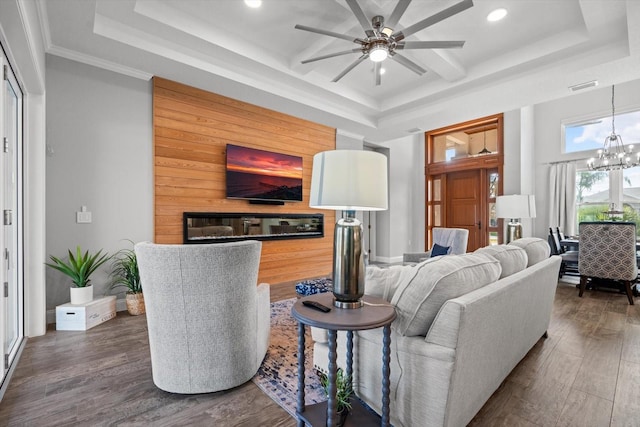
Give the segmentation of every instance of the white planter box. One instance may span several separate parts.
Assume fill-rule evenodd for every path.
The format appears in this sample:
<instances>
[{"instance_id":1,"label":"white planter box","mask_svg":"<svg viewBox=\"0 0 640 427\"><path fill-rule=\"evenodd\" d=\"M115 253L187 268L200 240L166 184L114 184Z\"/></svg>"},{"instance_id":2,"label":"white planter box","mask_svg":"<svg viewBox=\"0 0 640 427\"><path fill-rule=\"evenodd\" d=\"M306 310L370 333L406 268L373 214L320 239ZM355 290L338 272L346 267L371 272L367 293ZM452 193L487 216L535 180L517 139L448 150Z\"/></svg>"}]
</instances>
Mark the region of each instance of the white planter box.
<instances>
[{"instance_id":1,"label":"white planter box","mask_svg":"<svg viewBox=\"0 0 640 427\"><path fill-rule=\"evenodd\" d=\"M109 296L100 298L84 304L75 304L67 303L56 307L56 330L77 331L87 330L115 317L116 315L116 296Z\"/></svg>"}]
</instances>

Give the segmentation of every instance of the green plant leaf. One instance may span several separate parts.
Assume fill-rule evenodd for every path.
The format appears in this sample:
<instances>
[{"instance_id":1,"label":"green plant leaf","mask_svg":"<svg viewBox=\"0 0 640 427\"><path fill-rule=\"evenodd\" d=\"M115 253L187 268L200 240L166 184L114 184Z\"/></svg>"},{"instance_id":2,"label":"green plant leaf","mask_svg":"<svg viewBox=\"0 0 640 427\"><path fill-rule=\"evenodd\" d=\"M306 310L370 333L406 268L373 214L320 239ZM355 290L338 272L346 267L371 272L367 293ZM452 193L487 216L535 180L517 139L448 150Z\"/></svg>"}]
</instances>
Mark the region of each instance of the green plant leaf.
<instances>
[{"instance_id":1,"label":"green plant leaf","mask_svg":"<svg viewBox=\"0 0 640 427\"><path fill-rule=\"evenodd\" d=\"M96 269L109 260L110 256L106 253L102 254L102 250L91 256L87 250L83 255L80 246L77 246L75 256L71 250L68 250L68 261L66 262L52 255L50 257L52 263L46 263L44 264L59 271L68 276L76 287L87 287L90 283L90 277Z\"/></svg>"},{"instance_id":2,"label":"green plant leaf","mask_svg":"<svg viewBox=\"0 0 640 427\"><path fill-rule=\"evenodd\" d=\"M122 249L113 256L111 275L112 280L111 289L122 287L126 288L127 292L136 293L142 293L142 288L136 254L132 249ZM132 241L129 242L133 245Z\"/></svg>"}]
</instances>

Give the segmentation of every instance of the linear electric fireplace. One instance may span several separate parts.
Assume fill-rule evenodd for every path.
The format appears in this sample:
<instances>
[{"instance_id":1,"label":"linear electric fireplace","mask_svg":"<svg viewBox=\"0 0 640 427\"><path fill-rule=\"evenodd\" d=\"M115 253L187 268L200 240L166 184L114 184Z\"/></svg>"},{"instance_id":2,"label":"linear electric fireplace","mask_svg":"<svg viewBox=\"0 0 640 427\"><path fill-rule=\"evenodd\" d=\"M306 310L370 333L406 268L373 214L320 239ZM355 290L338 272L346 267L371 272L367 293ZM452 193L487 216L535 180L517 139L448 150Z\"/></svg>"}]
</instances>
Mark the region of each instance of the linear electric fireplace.
<instances>
[{"instance_id":1,"label":"linear electric fireplace","mask_svg":"<svg viewBox=\"0 0 640 427\"><path fill-rule=\"evenodd\" d=\"M185 212L183 216L183 243L215 243L245 240L274 240L308 238L320 238L324 236L324 214L276 214Z\"/></svg>"}]
</instances>

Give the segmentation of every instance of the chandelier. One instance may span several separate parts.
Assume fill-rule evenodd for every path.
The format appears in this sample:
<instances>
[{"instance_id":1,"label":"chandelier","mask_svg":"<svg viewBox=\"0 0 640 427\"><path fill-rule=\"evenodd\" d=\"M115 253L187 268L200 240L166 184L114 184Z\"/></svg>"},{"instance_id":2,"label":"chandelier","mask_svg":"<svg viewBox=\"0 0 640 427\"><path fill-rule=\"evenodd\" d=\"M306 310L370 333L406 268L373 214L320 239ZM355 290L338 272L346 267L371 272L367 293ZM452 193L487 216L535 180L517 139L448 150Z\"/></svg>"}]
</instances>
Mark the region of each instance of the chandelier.
<instances>
[{"instance_id":1,"label":"chandelier","mask_svg":"<svg viewBox=\"0 0 640 427\"><path fill-rule=\"evenodd\" d=\"M603 149L597 151L597 158L591 158L587 161L587 165L590 170L602 171L606 171L624 169L638 166L640 162L640 153L633 154L633 146L631 145L625 148L621 135L616 134L615 129L615 120L614 85L612 85L612 131L610 135L605 138ZM632 157L636 158L632 162Z\"/></svg>"}]
</instances>

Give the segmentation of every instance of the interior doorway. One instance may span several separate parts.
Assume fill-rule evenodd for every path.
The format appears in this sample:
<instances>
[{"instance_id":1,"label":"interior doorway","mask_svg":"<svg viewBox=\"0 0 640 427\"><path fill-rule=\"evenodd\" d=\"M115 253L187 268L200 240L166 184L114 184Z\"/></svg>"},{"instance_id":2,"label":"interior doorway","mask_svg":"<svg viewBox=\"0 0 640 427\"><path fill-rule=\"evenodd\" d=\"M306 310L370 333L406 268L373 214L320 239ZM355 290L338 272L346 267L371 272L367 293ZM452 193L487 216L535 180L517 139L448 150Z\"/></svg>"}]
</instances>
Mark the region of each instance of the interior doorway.
<instances>
[{"instance_id":1,"label":"interior doorway","mask_svg":"<svg viewBox=\"0 0 640 427\"><path fill-rule=\"evenodd\" d=\"M426 232L425 237L426 251L433 245L432 231L433 227L461 228L469 230L468 252L492 244L496 244L502 241L501 221L495 215L495 198L502 193L503 145L503 115L499 114L431 131L426 133L426 210Z\"/></svg>"}]
</instances>

